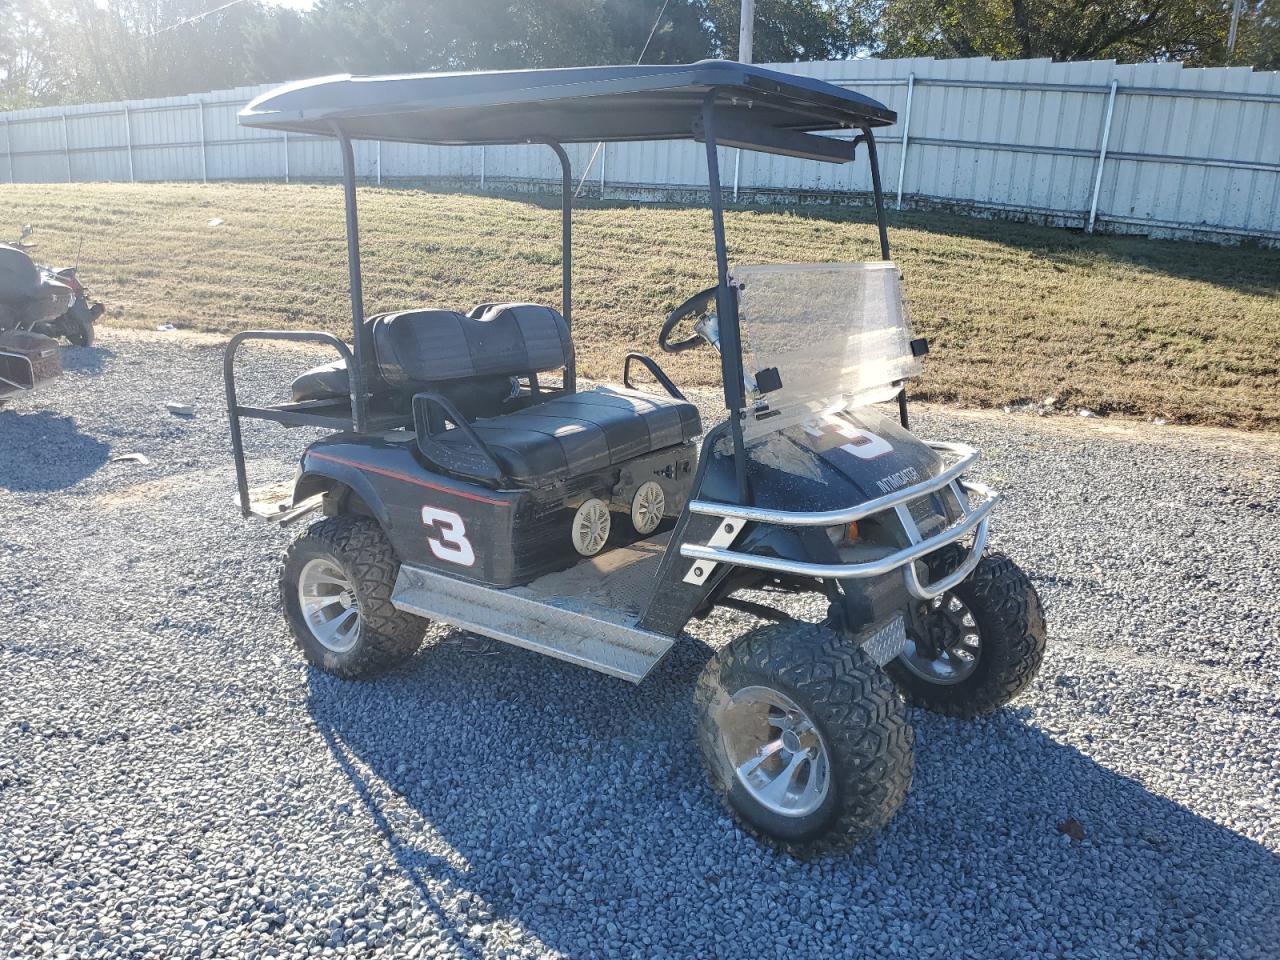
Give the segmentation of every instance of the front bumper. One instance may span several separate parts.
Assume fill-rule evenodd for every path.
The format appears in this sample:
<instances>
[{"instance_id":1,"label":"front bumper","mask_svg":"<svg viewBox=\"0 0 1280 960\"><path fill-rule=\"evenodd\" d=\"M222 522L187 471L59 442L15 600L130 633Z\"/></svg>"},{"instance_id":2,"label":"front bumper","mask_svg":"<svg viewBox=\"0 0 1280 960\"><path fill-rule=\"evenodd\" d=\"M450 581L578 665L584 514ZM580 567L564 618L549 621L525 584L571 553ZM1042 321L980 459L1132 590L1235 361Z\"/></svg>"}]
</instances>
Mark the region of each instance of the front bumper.
<instances>
[{"instance_id":1,"label":"front bumper","mask_svg":"<svg viewBox=\"0 0 1280 960\"><path fill-rule=\"evenodd\" d=\"M999 494L982 484L960 478L979 456L974 448L961 444L934 442L928 446L956 460L935 477L850 508L815 512L793 512L696 500L689 504L689 511L721 518L720 527L707 544L681 544L680 555L695 561L688 578L704 581L714 565L721 563L800 576L840 579L880 577L902 567L907 591L921 600L930 600L954 588L972 572L986 548L989 514L999 500ZM837 526L890 510L894 512L910 544L883 557L859 563L818 563L740 552L729 548L744 523L757 522L788 526ZM909 502L948 487L961 509L961 518L931 536L924 537L909 509ZM973 542L963 562L946 576L928 583L921 581L916 562L945 546L972 534ZM975 506L969 499L971 495L981 499Z\"/></svg>"}]
</instances>

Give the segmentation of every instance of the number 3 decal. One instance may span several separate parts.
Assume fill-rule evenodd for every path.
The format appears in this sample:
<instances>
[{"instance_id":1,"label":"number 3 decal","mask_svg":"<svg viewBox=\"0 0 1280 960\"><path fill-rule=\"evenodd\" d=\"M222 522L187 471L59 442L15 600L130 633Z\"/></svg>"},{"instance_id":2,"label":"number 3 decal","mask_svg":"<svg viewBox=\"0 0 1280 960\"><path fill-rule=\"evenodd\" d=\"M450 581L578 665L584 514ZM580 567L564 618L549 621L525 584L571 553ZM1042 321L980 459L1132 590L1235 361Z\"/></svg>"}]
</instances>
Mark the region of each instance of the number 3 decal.
<instances>
[{"instance_id":1,"label":"number 3 decal","mask_svg":"<svg viewBox=\"0 0 1280 960\"><path fill-rule=\"evenodd\" d=\"M839 449L863 460L875 459L892 451L892 446L886 439L870 431L855 427L843 421L833 418L828 418L826 424L830 431L852 442L842 445ZM806 424L805 429L810 435L821 438L824 434L821 428Z\"/></svg>"},{"instance_id":2,"label":"number 3 decal","mask_svg":"<svg viewBox=\"0 0 1280 960\"><path fill-rule=\"evenodd\" d=\"M467 537L464 520L455 512L424 505L422 509L422 522L431 528L428 532L428 544L433 554L441 560L465 566L474 565L475 555L472 546Z\"/></svg>"}]
</instances>

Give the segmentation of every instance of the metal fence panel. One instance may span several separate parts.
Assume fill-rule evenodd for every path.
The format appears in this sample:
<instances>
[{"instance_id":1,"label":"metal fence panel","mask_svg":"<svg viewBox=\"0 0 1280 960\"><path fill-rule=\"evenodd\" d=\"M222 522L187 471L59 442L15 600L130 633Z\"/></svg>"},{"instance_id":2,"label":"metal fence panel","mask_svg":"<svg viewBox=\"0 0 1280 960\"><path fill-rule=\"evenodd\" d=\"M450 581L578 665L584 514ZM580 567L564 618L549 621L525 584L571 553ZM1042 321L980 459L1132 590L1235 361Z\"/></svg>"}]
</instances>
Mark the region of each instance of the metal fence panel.
<instances>
[{"instance_id":1,"label":"metal fence panel","mask_svg":"<svg viewBox=\"0 0 1280 960\"><path fill-rule=\"evenodd\" d=\"M900 121L877 135L883 182L890 200L998 212L1088 228L1095 222L1106 230L1214 237L1249 236L1280 243L1280 75L1239 68L1184 69L1178 64L1053 63L1045 59L1015 61L916 58L778 64L773 67L860 89L898 111ZM240 127L235 115L247 101L271 84L182 97L0 113L0 182L329 179L340 176L340 156L332 140ZM361 142L355 150L360 175L372 181L424 180L494 189L542 189L558 182L560 171L552 153L540 144L478 149ZM610 145L596 154L591 144L568 150L585 195L642 199L683 198L706 188L703 147L691 141ZM863 200L871 187L866 163L838 166L733 150L721 150L721 175L739 201L799 194L822 200Z\"/></svg>"}]
</instances>

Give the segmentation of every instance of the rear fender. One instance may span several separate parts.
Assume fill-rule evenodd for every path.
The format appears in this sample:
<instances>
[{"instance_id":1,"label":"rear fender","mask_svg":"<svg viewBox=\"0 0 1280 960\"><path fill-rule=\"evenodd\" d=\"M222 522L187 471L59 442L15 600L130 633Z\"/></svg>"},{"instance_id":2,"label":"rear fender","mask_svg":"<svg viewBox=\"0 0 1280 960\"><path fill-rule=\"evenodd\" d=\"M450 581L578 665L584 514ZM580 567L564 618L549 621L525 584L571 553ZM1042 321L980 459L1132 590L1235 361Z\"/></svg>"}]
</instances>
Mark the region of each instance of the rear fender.
<instances>
[{"instance_id":1,"label":"rear fender","mask_svg":"<svg viewBox=\"0 0 1280 960\"><path fill-rule=\"evenodd\" d=\"M327 460L321 460L304 455L302 467L295 484L293 503L297 504L318 494L328 494L341 491L343 496L352 495L359 498L368 513L386 530L389 524L389 511L386 504L364 472L351 466Z\"/></svg>"}]
</instances>

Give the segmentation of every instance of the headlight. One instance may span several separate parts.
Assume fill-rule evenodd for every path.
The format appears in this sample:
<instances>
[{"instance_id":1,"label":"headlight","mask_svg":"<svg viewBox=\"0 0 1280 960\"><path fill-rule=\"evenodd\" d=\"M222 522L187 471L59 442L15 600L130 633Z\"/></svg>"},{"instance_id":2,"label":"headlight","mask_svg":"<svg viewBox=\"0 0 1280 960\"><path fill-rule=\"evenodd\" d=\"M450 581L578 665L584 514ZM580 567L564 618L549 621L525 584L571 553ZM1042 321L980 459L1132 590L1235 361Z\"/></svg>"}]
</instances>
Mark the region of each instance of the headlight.
<instances>
[{"instance_id":1,"label":"headlight","mask_svg":"<svg viewBox=\"0 0 1280 960\"><path fill-rule=\"evenodd\" d=\"M857 541L859 534L857 521L852 521L847 524L827 528L827 533L832 543L837 547L851 546Z\"/></svg>"}]
</instances>

